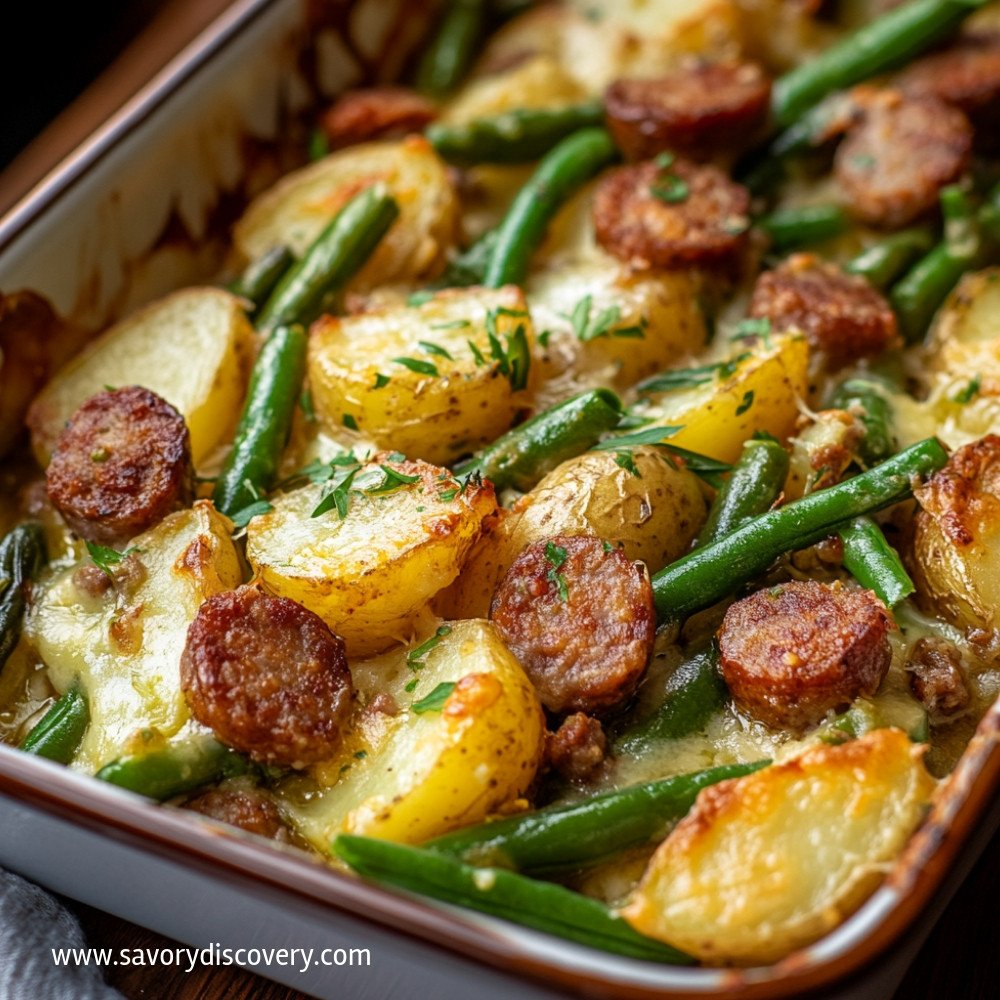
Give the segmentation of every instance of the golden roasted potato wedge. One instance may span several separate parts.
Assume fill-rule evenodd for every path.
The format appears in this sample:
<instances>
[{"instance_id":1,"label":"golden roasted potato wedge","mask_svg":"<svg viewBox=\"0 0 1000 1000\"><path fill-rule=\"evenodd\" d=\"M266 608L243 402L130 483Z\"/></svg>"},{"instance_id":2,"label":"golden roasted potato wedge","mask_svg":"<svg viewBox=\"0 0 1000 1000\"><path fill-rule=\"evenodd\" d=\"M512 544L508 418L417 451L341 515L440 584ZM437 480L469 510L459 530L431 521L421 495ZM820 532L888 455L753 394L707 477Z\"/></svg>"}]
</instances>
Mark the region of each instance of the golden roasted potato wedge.
<instances>
[{"instance_id":1,"label":"golden roasted potato wedge","mask_svg":"<svg viewBox=\"0 0 1000 1000\"><path fill-rule=\"evenodd\" d=\"M344 517L330 500L327 512L312 516L331 485L311 484L273 498L273 510L249 521L246 557L265 586L276 594L296 600L322 617L335 633L343 637L351 657L379 652L398 642L407 641L427 613L430 599L456 577L468 551L480 533L483 519L497 508L492 486L471 483L465 488L445 470L421 462L388 461L360 468L352 481Z\"/></svg>"},{"instance_id":2,"label":"golden roasted potato wedge","mask_svg":"<svg viewBox=\"0 0 1000 1000\"><path fill-rule=\"evenodd\" d=\"M399 205L400 215L363 267L348 284L349 290L362 293L382 284L433 277L443 267L445 252L454 240L458 219L458 201L444 164L424 137L412 136L398 142L373 142L350 147L291 173L254 200L234 228L235 247L244 261L255 260L274 247L285 244L300 257L340 208L363 188L382 180Z\"/></svg>"},{"instance_id":3,"label":"golden roasted potato wedge","mask_svg":"<svg viewBox=\"0 0 1000 1000\"><path fill-rule=\"evenodd\" d=\"M921 508L915 520L914 547L914 579L921 598L958 625L993 628L1000 624L1000 436L990 435L956 450L945 467L914 491Z\"/></svg>"},{"instance_id":4,"label":"golden roasted potato wedge","mask_svg":"<svg viewBox=\"0 0 1000 1000\"><path fill-rule=\"evenodd\" d=\"M393 307L346 317L324 317L312 327L307 365L316 412L328 429L351 427L379 446L397 449L410 457L444 465L498 437L511 426L522 391L514 387L527 384L534 341L532 326L522 293L514 286L493 290L479 288L441 292L422 305Z\"/></svg>"},{"instance_id":5,"label":"golden roasted potato wedge","mask_svg":"<svg viewBox=\"0 0 1000 1000\"><path fill-rule=\"evenodd\" d=\"M208 501L199 501L194 508L170 514L155 527L132 540L128 557L111 568L115 583L102 593L88 588L84 574L101 574L88 558L45 577L36 585L24 630L46 664L51 682L61 694L78 678L89 702L91 722L72 767L91 772L126 752L145 730L155 730L160 737L174 736L191 716L181 688L178 664L188 627L204 599L240 584L240 562L230 537L231 522L216 512Z\"/></svg>"},{"instance_id":6,"label":"golden roasted potato wedge","mask_svg":"<svg viewBox=\"0 0 1000 1000\"><path fill-rule=\"evenodd\" d=\"M254 335L240 299L219 288L200 287L175 292L139 310L105 331L55 374L33 402L26 417L38 462L46 464L61 430L80 404L109 385L119 387L138 384L159 394L180 412L188 426L194 463L202 462L214 448L231 437L239 414L255 346Z\"/></svg>"},{"instance_id":7,"label":"golden roasted potato wedge","mask_svg":"<svg viewBox=\"0 0 1000 1000\"><path fill-rule=\"evenodd\" d=\"M802 336L771 336L769 345L735 359L720 369L719 374L704 385L674 391L651 394L637 405L636 412L656 424L680 426L680 430L670 439L671 443L725 462L736 462L744 442L756 431L764 431L784 441L793 433L799 413L799 405L808 392L808 345Z\"/></svg>"},{"instance_id":8,"label":"golden roasted potato wedge","mask_svg":"<svg viewBox=\"0 0 1000 1000\"><path fill-rule=\"evenodd\" d=\"M671 944L708 963L766 964L818 939L848 916L872 892L921 820L936 785L920 761L924 751L897 729L880 729L840 746L823 745L743 778L723 782L701 791L693 808L656 851L623 917L640 932Z\"/></svg>"},{"instance_id":9,"label":"golden roasted potato wedge","mask_svg":"<svg viewBox=\"0 0 1000 1000\"><path fill-rule=\"evenodd\" d=\"M638 447L631 452L635 472L618 462L615 452L595 451L564 462L514 505L513 511L478 541L454 584L434 602L439 613L456 618L487 617L494 590L519 553L530 543L559 534L592 534L620 547L629 559L644 561L652 574L682 555L700 530L707 514L705 494L697 478L654 447Z\"/></svg>"},{"instance_id":10,"label":"golden roasted potato wedge","mask_svg":"<svg viewBox=\"0 0 1000 1000\"><path fill-rule=\"evenodd\" d=\"M351 666L361 706L340 755L313 768L311 778L295 778L280 789L283 810L304 837L323 853L336 833L347 832L413 844L484 819L493 811L523 794L531 784L541 758L544 719L537 694L518 663L488 621L469 621L440 626L429 642ZM396 714L387 714L372 703L376 696L400 709Z\"/></svg>"}]
</instances>

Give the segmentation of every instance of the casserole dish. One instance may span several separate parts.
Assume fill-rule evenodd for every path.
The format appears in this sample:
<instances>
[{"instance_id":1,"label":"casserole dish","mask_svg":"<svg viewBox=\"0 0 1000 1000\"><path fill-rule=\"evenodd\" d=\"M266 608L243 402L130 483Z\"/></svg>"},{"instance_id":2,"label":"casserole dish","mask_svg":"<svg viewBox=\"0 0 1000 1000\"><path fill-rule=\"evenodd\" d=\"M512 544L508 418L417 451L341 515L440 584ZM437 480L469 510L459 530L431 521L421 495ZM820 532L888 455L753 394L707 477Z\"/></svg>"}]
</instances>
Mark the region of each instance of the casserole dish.
<instances>
[{"instance_id":1,"label":"casserole dish","mask_svg":"<svg viewBox=\"0 0 1000 1000\"><path fill-rule=\"evenodd\" d=\"M346 941L384 941L401 988L387 981L377 996L412 987L413 976L422 975L428 991L461 993L464 977L477 975L477 991L509 992L511 967L531 978L516 988L529 997L537 979L556 987L612 995L800 995L859 969L899 934L935 891L957 849L955 834L978 826L979 835L991 827L982 806L995 786L997 716L990 709L921 832L913 839L890 879L856 914L820 943L768 968L732 971L655 968L561 944L466 913L408 901L356 883L284 852L270 851L231 833L205 829L47 765L3 751L3 793L13 801L2 822L10 824L3 862L44 883L193 943L224 939L217 919L206 915L240 909L231 941L242 944L247 932L246 902L261 919L253 939L281 928L281 941L336 931ZM6 287L34 287L84 326L98 325L157 295L214 272L222 254L210 220L220 192L236 190L244 171L247 134L263 148L261 171L268 171L267 139L308 101L309 86L294 87L305 21L294 3L238 4L165 75L177 85L169 90L162 79L3 223L0 277ZM419 32L412 7L401 33L388 5L375 5L384 18L382 37L354 9L344 23L362 25L369 58L390 76ZM112 897L94 895L101 872L125 871L125 858L136 859L135 879L148 879L153 863L146 851L155 842L165 894L155 913L139 912L125 891ZM332 73L344 67L343 45L330 27L318 33L317 77L330 93L345 81ZM191 897L194 871L227 873L210 883L219 900L206 906L200 927L180 901ZM446 937L456 950L504 971L491 978L479 967L431 948L432 959L423 961L428 942ZM327 974L293 980L315 995L333 995L343 980ZM90 860L61 871L51 866L52 850L72 828L74 848L56 853ZM414 940L383 937L378 924L405 928ZM103 837L90 837L91 830L113 835L114 852ZM378 36L389 46L387 52L371 48ZM111 143L116 127L125 133L119 144Z\"/></svg>"}]
</instances>

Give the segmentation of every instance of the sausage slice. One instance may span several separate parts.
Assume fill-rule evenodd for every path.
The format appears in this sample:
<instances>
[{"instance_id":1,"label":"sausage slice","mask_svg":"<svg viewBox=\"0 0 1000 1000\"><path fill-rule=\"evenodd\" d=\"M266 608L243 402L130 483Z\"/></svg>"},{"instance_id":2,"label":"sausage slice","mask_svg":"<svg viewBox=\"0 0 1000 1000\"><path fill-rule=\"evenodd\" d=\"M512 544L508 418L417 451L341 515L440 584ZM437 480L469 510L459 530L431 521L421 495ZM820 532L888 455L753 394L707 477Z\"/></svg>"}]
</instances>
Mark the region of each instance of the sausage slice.
<instances>
[{"instance_id":1,"label":"sausage slice","mask_svg":"<svg viewBox=\"0 0 1000 1000\"><path fill-rule=\"evenodd\" d=\"M750 198L748 191L715 167L674 158L669 154L644 163L615 169L600 183L595 194L593 212L596 237L601 246L616 257L636 267L678 269L703 266L735 264L748 243Z\"/></svg>"},{"instance_id":2,"label":"sausage slice","mask_svg":"<svg viewBox=\"0 0 1000 1000\"><path fill-rule=\"evenodd\" d=\"M963 712L970 704L971 696L961 668L961 656L953 645L941 639L925 636L915 643L906 664L911 691L935 719L945 719Z\"/></svg>"},{"instance_id":3,"label":"sausage slice","mask_svg":"<svg viewBox=\"0 0 1000 1000\"><path fill-rule=\"evenodd\" d=\"M963 112L933 97L902 97L894 92L885 92L876 100L870 101L860 122L851 128L835 154L834 171L850 212L861 221L876 226L892 229L904 226L936 208L940 188L959 179L970 166L973 132L968 119Z\"/></svg>"},{"instance_id":4,"label":"sausage slice","mask_svg":"<svg viewBox=\"0 0 1000 1000\"><path fill-rule=\"evenodd\" d=\"M837 266L809 253L799 253L791 256L777 268L760 275L753 290L749 311L753 318L767 318L775 331L797 329L805 333L813 346L824 353L828 368L836 368L860 357L877 355L896 342L898 335L896 317L887 300L864 278L846 273Z\"/></svg>"},{"instance_id":5,"label":"sausage slice","mask_svg":"<svg viewBox=\"0 0 1000 1000\"><path fill-rule=\"evenodd\" d=\"M890 619L887 610L872 592L806 581L787 583L760 591L729 606L717 636L723 676L737 704L749 714L771 726L799 731L822 720L827 712L845 707L858 697L874 695L890 665L891 650L888 638Z\"/></svg>"},{"instance_id":6,"label":"sausage slice","mask_svg":"<svg viewBox=\"0 0 1000 1000\"><path fill-rule=\"evenodd\" d=\"M119 545L149 528L173 510L189 505L193 497L193 476L188 429L181 414L157 394L138 385L102 392L88 399L77 409L59 438L46 473L46 488L50 499L72 530L84 539L108 545Z\"/></svg>"},{"instance_id":7,"label":"sausage slice","mask_svg":"<svg viewBox=\"0 0 1000 1000\"><path fill-rule=\"evenodd\" d=\"M180 664L182 686L194 717L214 731L221 741L260 762L300 767L330 757L339 743L351 709L352 683L343 643L318 616L290 599L270 596L250 585L218 594L204 601L189 629Z\"/></svg>"},{"instance_id":8,"label":"sausage slice","mask_svg":"<svg viewBox=\"0 0 1000 1000\"><path fill-rule=\"evenodd\" d=\"M286 840L289 832L273 800L266 792L249 784L245 785L236 779L227 785L202 792L184 803L183 808L268 839Z\"/></svg>"},{"instance_id":9,"label":"sausage slice","mask_svg":"<svg viewBox=\"0 0 1000 1000\"><path fill-rule=\"evenodd\" d=\"M645 568L592 536L558 536L531 544L514 561L494 595L490 615L504 639L532 680L545 707L554 712L599 712L617 706L632 694L648 663L654 639L655 619L652 590Z\"/></svg>"},{"instance_id":10,"label":"sausage slice","mask_svg":"<svg viewBox=\"0 0 1000 1000\"><path fill-rule=\"evenodd\" d=\"M585 782L594 777L604 763L607 750L607 740L600 721L581 712L577 712L567 717L554 732L546 732L545 753L549 764L561 777L572 782Z\"/></svg>"},{"instance_id":11,"label":"sausage slice","mask_svg":"<svg viewBox=\"0 0 1000 1000\"><path fill-rule=\"evenodd\" d=\"M339 98L324 114L321 120L321 125L332 150L375 139L404 136L411 133L419 132L438 115L434 104L414 91L401 87L386 86L349 91Z\"/></svg>"},{"instance_id":12,"label":"sausage slice","mask_svg":"<svg viewBox=\"0 0 1000 1000\"><path fill-rule=\"evenodd\" d=\"M626 158L634 160L648 159L665 150L672 150L699 159L719 152L736 151L752 139L762 126L768 114L771 84L759 66L749 63L700 63L655 79L618 79L608 87L604 97L608 128Z\"/></svg>"}]
</instances>

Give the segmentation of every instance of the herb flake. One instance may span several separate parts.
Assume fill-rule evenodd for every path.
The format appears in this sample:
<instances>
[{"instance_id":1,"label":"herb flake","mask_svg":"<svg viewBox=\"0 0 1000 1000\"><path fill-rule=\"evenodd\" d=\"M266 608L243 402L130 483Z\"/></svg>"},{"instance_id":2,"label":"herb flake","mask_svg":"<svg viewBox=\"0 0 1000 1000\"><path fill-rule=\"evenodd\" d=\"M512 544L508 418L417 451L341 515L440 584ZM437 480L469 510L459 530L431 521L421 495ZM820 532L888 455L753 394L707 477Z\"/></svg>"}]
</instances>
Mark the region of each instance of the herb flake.
<instances>
[{"instance_id":1,"label":"herb flake","mask_svg":"<svg viewBox=\"0 0 1000 1000\"><path fill-rule=\"evenodd\" d=\"M423 714L429 712L441 712L448 698L456 687L456 682L441 682L425 697L412 703L411 708L417 714Z\"/></svg>"}]
</instances>

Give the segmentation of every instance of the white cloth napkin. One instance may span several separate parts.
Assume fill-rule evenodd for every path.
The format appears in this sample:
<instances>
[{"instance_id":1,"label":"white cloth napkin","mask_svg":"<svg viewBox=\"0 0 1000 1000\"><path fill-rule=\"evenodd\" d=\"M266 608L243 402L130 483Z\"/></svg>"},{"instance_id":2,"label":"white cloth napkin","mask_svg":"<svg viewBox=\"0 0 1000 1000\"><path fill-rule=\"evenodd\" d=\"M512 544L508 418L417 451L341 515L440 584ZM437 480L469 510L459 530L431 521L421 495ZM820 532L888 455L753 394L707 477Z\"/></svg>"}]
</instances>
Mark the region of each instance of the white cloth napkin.
<instances>
[{"instance_id":1,"label":"white cloth napkin","mask_svg":"<svg viewBox=\"0 0 1000 1000\"><path fill-rule=\"evenodd\" d=\"M56 965L51 949L88 947L79 922L55 898L39 887L12 873L0 869L0 999L5 1000L123 1000L122 995L104 983L102 971L95 965Z\"/></svg>"}]
</instances>

